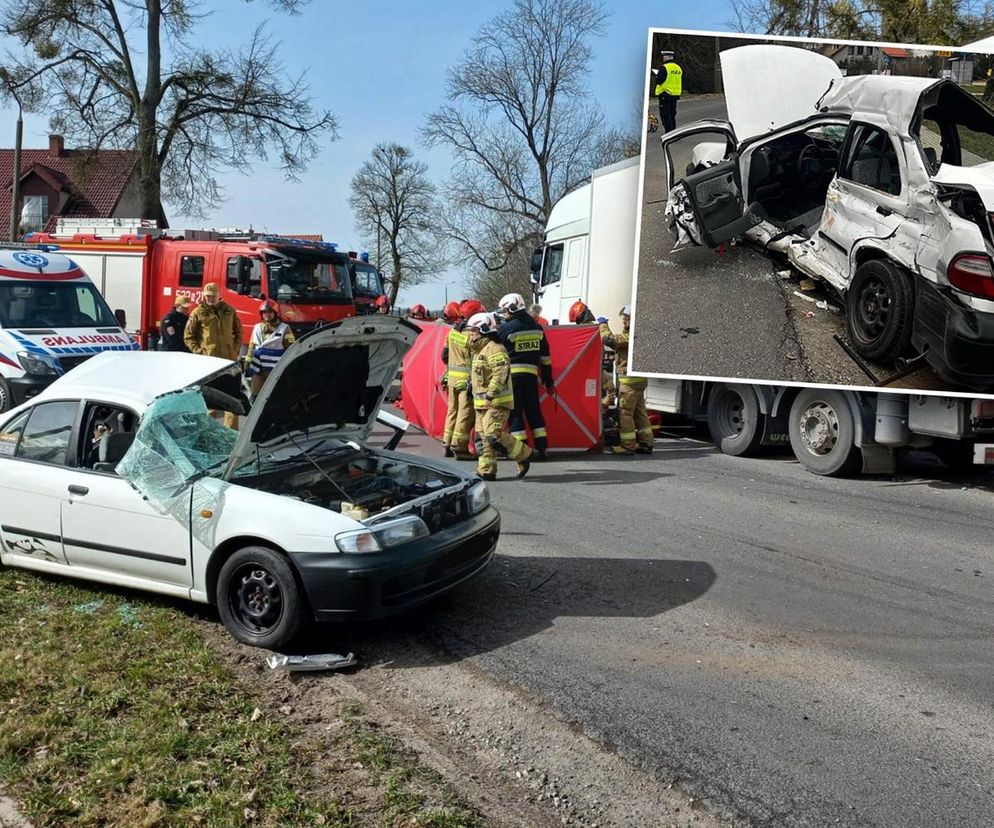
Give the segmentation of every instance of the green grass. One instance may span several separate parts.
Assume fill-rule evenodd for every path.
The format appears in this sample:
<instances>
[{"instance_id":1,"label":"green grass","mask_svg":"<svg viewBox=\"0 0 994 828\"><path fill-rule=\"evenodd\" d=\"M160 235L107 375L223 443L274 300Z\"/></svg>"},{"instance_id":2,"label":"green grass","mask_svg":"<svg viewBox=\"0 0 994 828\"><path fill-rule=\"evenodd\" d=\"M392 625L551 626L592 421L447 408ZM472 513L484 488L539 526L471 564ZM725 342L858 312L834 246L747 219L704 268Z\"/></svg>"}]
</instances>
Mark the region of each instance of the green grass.
<instances>
[{"instance_id":1,"label":"green grass","mask_svg":"<svg viewBox=\"0 0 994 828\"><path fill-rule=\"evenodd\" d=\"M130 595L0 568L0 780L36 826L241 826L364 825L371 810L392 825L460 826L473 824L469 813L454 803L441 809L428 808L419 784L425 770L353 713L336 745L340 756L327 757L326 746L271 710L252 722L254 708L268 709L261 690L239 675L205 642L205 624L180 608ZM319 759L346 764L358 755L371 765L378 787L363 803L344 802L327 779L318 778Z\"/></svg>"}]
</instances>

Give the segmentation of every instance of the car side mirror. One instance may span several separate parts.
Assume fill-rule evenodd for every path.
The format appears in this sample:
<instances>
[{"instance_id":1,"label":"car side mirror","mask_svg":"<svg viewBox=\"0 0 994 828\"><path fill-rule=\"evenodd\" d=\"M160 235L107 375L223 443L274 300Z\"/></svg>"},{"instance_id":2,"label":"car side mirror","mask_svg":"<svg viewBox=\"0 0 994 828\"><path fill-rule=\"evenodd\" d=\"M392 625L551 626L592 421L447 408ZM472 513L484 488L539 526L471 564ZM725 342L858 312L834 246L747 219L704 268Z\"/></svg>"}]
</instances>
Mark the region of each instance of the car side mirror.
<instances>
[{"instance_id":1,"label":"car side mirror","mask_svg":"<svg viewBox=\"0 0 994 828\"><path fill-rule=\"evenodd\" d=\"M126 330L127 322L126 312L122 309L117 309L113 312L119 327Z\"/></svg>"},{"instance_id":2,"label":"car side mirror","mask_svg":"<svg viewBox=\"0 0 994 828\"><path fill-rule=\"evenodd\" d=\"M533 283L537 283L537 276L541 271L543 256L543 248L536 248L531 255L530 264L530 270L533 275Z\"/></svg>"},{"instance_id":3,"label":"car side mirror","mask_svg":"<svg viewBox=\"0 0 994 828\"><path fill-rule=\"evenodd\" d=\"M252 267L252 262L249 257L242 256L238 257L237 272L237 291L239 295L250 295L250 287Z\"/></svg>"}]
</instances>

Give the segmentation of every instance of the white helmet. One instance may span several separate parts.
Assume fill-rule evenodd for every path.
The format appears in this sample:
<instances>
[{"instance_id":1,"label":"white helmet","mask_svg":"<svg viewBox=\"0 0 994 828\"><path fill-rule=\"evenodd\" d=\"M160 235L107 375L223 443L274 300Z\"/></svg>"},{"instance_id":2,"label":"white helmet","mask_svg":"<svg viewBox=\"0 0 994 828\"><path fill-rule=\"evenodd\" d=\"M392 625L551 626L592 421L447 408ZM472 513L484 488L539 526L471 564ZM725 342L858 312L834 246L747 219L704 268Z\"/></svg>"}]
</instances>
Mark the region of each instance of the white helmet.
<instances>
[{"instance_id":1,"label":"white helmet","mask_svg":"<svg viewBox=\"0 0 994 828\"><path fill-rule=\"evenodd\" d=\"M620 314L622 316L626 316L631 317L631 311L630 306L626 305L621 309Z\"/></svg>"},{"instance_id":2,"label":"white helmet","mask_svg":"<svg viewBox=\"0 0 994 828\"><path fill-rule=\"evenodd\" d=\"M474 328L485 334L496 332L498 326L494 314L487 312L475 313L466 323L466 328Z\"/></svg>"},{"instance_id":3,"label":"white helmet","mask_svg":"<svg viewBox=\"0 0 994 828\"><path fill-rule=\"evenodd\" d=\"M519 293L509 293L502 297L499 302L499 306L500 310L509 315L523 309L527 308L524 298Z\"/></svg>"}]
</instances>

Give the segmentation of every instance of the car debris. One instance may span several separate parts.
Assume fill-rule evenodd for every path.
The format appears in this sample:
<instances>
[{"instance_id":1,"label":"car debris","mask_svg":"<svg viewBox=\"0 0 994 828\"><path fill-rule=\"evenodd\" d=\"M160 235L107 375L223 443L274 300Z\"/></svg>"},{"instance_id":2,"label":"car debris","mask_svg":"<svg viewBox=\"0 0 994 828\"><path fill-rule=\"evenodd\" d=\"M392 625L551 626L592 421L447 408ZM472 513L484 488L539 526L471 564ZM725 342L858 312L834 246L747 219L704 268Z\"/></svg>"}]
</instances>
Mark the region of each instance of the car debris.
<instances>
[{"instance_id":1,"label":"car debris","mask_svg":"<svg viewBox=\"0 0 994 828\"><path fill-rule=\"evenodd\" d=\"M322 654L296 655L271 654L265 661L271 670L284 670L290 672L312 672L343 669L355 665L357 660L354 654L350 652L346 655L332 653Z\"/></svg>"}]
</instances>

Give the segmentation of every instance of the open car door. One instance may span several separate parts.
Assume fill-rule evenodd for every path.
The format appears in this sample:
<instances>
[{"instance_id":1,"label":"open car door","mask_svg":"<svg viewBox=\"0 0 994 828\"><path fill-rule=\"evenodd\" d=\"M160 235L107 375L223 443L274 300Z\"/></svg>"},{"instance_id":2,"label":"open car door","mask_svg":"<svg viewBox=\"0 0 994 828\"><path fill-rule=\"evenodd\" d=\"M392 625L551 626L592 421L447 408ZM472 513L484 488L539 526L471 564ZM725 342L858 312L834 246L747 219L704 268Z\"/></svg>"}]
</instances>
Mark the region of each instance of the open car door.
<instances>
[{"instance_id":1,"label":"open car door","mask_svg":"<svg viewBox=\"0 0 994 828\"><path fill-rule=\"evenodd\" d=\"M701 120L663 135L660 140L667 168L667 186L671 187L686 175L691 174L699 169L719 163L727 158L734 152L737 145L735 135L730 123L724 120Z\"/></svg>"},{"instance_id":2,"label":"open car door","mask_svg":"<svg viewBox=\"0 0 994 828\"><path fill-rule=\"evenodd\" d=\"M760 222L761 218L747 210L743 200L738 156L733 154L728 160L684 178L680 183L684 191L684 196L694 215L702 243L711 249L740 235Z\"/></svg>"}]
</instances>

